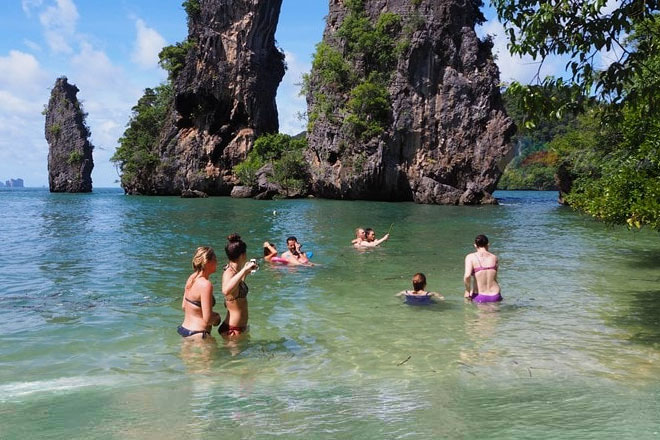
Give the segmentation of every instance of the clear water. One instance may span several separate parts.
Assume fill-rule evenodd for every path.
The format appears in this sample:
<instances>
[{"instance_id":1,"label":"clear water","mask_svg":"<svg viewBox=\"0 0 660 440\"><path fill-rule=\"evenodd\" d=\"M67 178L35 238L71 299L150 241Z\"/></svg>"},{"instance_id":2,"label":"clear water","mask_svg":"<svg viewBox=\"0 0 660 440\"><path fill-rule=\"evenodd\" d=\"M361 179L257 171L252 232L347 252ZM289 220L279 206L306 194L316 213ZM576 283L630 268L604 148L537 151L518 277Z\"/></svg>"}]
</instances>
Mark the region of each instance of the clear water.
<instances>
[{"instance_id":1,"label":"clear water","mask_svg":"<svg viewBox=\"0 0 660 440\"><path fill-rule=\"evenodd\" d=\"M269 202L223 198L199 199L127 197L117 190L97 190L91 195L50 194L45 190L0 190L0 439L198 439L222 436L236 438L333 439L537 438L544 439L660 438L660 236L647 230L637 233L605 226L555 204L555 193L499 192L501 206L463 207L315 200ZM181 295L194 247L209 243L223 255L224 237L235 230L247 240L250 256L257 257L266 238L283 247L285 236L295 233L321 266L313 268L264 267L250 278L250 338L230 347L220 339L202 347L184 343L174 330L182 320ZM462 262L475 234L487 233L500 260L500 281L505 302L495 305L465 304L462 298ZM418 271L426 273L430 288L445 294L446 302L428 307L409 307L393 294L409 287L412 274ZM348 246L356 225L373 226L380 237L393 222L392 238L380 249L360 253Z\"/></svg>"}]
</instances>

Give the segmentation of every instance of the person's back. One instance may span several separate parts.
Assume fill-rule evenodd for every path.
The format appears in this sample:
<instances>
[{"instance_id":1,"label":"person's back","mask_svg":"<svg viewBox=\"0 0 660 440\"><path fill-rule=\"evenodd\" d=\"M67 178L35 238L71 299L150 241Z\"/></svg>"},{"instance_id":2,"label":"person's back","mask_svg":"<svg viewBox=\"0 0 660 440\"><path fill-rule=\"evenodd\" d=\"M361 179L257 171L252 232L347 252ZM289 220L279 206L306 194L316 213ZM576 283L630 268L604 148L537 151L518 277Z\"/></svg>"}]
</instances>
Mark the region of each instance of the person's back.
<instances>
[{"instance_id":1,"label":"person's back","mask_svg":"<svg viewBox=\"0 0 660 440\"><path fill-rule=\"evenodd\" d=\"M486 294L495 294L500 293L500 287L497 281L497 272L498 260L497 256L487 251L479 251L472 254L472 273L474 277L476 285L476 292Z\"/></svg>"},{"instance_id":2,"label":"person's back","mask_svg":"<svg viewBox=\"0 0 660 440\"><path fill-rule=\"evenodd\" d=\"M476 252L467 255L465 259L465 270L464 274L465 294L465 298L473 300L477 302L494 302L503 300L500 294L500 287L497 281L498 261L497 256L488 251L488 238L484 235L480 235L475 238L475 245Z\"/></svg>"}]
</instances>

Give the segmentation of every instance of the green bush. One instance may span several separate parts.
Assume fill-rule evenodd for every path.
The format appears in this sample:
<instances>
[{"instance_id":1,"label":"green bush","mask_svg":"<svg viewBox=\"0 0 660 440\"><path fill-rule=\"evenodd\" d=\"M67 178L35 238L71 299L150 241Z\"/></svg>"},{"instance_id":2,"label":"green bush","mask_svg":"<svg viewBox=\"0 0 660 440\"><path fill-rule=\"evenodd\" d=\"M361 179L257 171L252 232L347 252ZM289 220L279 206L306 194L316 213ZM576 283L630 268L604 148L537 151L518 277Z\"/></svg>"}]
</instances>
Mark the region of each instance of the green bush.
<instances>
[{"instance_id":1,"label":"green bush","mask_svg":"<svg viewBox=\"0 0 660 440\"><path fill-rule=\"evenodd\" d=\"M234 173L243 185L255 186L257 182L256 172L267 163L273 164L273 182L280 184L285 191L302 190L305 186L308 174L306 161L303 156L307 143L305 138L295 138L285 134L266 134L258 138L255 142L252 150L244 161L233 168Z\"/></svg>"},{"instance_id":2,"label":"green bush","mask_svg":"<svg viewBox=\"0 0 660 440\"><path fill-rule=\"evenodd\" d=\"M132 109L132 114L124 134L119 140L119 145L111 159L120 169L122 186L133 185L138 181L149 176L159 164L160 160L156 150L158 143L161 128L166 119L173 97L173 92L170 84L163 84L154 89L146 88L144 94Z\"/></svg>"},{"instance_id":3,"label":"green bush","mask_svg":"<svg viewBox=\"0 0 660 440\"><path fill-rule=\"evenodd\" d=\"M194 45L194 41L186 40L172 45L164 47L158 54L159 60L159 65L168 72L168 77L170 81L174 81L185 65L185 59L188 52Z\"/></svg>"},{"instance_id":4,"label":"green bush","mask_svg":"<svg viewBox=\"0 0 660 440\"><path fill-rule=\"evenodd\" d=\"M75 150L70 153L68 158L67 159L67 163L70 165L79 164L83 159L83 153L77 150Z\"/></svg>"}]
</instances>

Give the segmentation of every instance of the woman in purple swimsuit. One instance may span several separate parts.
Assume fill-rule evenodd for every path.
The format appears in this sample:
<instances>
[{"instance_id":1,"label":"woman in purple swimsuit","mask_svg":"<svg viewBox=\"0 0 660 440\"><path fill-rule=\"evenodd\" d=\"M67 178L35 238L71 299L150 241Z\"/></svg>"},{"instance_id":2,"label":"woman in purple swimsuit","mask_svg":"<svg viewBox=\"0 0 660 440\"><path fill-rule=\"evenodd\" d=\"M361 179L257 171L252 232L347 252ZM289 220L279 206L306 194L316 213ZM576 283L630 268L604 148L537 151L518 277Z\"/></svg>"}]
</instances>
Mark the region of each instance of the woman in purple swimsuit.
<instances>
[{"instance_id":1,"label":"woman in purple swimsuit","mask_svg":"<svg viewBox=\"0 0 660 440\"><path fill-rule=\"evenodd\" d=\"M497 256L489 252L488 247L488 238L484 235L478 235L475 239L474 245L476 252L467 255L465 259L465 270L464 277L465 291L464 298L481 303L501 301L500 287L497 281L498 260Z\"/></svg>"}]
</instances>

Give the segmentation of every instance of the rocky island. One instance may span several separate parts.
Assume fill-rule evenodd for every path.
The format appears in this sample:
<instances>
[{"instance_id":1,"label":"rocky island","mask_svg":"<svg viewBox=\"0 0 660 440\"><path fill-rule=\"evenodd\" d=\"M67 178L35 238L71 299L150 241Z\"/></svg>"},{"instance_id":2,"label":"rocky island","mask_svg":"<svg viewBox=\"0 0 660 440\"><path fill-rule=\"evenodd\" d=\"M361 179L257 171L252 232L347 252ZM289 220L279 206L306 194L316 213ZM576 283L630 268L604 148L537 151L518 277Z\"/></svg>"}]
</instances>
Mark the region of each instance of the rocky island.
<instances>
[{"instance_id":1,"label":"rocky island","mask_svg":"<svg viewBox=\"0 0 660 440\"><path fill-rule=\"evenodd\" d=\"M323 40L317 47L311 72L304 78L309 124L306 140L291 142L273 137L281 152L267 146L254 158L255 142L266 135L277 136L278 126L275 96L284 72L284 54L276 47L274 37L282 0L201 0L184 2L188 15L188 39L161 51L161 64L170 72L169 83L154 90L148 89L138 104L114 158L122 173L122 186L127 194L182 195L189 197L212 195L255 196L259 198L313 196L332 198L413 201L420 203L465 204L495 203L491 194L510 156L510 139L516 127L504 110L499 88L499 73L491 55L492 42L477 38L474 27L483 20L478 3L471 0L331 0ZM145 146L142 125L151 120L150 144ZM286 153L292 147L300 157Z\"/></svg>"},{"instance_id":2,"label":"rocky island","mask_svg":"<svg viewBox=\"0 0 660 440\"><path fill-rule=\"evenodd\" d=\"M94 165L92 155L93 147L89 140L90 132L85 122L85 114L79 101L76 96L79 90L75 85L69 84L66 77L60 77L55 82L46 111L45 126L45 136L49 146L48 162L49 186L51 192L66 192L75 193L92 191L91 173Z\"/></svg>"}]
</instances>

